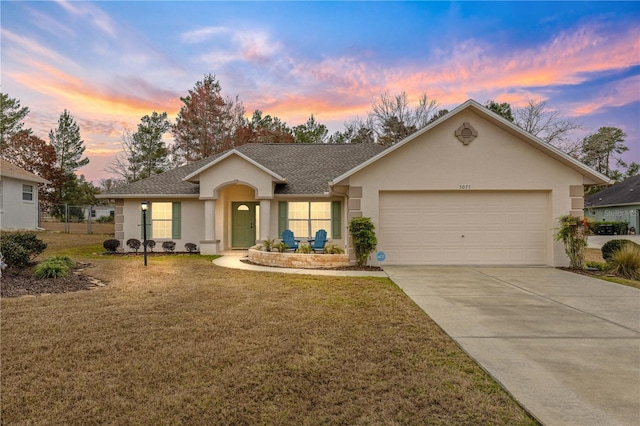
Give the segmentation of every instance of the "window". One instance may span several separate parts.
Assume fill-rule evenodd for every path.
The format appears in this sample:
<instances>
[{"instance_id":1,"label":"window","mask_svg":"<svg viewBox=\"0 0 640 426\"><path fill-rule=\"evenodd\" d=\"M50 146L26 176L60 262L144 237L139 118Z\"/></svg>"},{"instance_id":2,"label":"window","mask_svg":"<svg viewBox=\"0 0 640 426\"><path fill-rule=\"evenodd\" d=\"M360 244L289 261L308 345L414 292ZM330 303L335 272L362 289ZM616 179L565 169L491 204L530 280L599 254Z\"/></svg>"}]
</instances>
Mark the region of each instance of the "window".
<instances>
[{"instance_id":1,"label":"window","mask_svg":"<svg viewBox=\"0 0 640 426\"><path fill-rule=\"evenodd\" d=\"M95 209L91 209L91 217L94 218L96 217L96 211Z\"/></svg>"},{"instance_id":2,"label":"window","mask_svg":"<svg viewBox=\"0 0 640 426\"><path fill-rule=\"evenodd\" d=\"M151 202L147 212L147 238L154 239L181 239L181 202ZM142 211L141 213L141 225L142 223ZM141 238L143 237L141 228Z\"/></svg>"},{"instance_id":3,"label":"window","mask_svg":"<svg viewBox=\"0 0 640 426\"><path fill-rule=\"evenodd\" d=\"M23 201L33 201L33 186L24 184L22 186L22 197Z\"/></svg>"},{"instance_id":4,"label":"window","mask_svg":"<svg viewBox=\"0 0 640 426\"><path fill-rule=\"evenodd\" d=\"M318 202L308 201L295 201L281 204L281 217L285 220L281 221L284 227L280 232L281 235L284 229L290 229L296 237L305 238L313 238L318 230L324 229L334 238L340 238L340 201L322 201Z\"/></svg>"}]
</instances>

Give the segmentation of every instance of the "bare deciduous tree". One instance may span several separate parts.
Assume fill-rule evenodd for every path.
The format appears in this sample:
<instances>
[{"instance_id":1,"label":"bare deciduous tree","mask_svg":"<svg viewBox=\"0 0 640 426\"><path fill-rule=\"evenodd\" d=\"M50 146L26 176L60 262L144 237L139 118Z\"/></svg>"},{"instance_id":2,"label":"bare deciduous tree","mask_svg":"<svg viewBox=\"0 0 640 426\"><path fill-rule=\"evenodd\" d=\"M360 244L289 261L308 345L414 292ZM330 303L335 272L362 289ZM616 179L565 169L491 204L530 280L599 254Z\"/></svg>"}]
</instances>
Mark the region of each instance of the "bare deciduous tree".
<instances>
[{"instance_id":1,"label":"bare deciduous tree","mask_svg":"<svg viewBox=\"0 0 640 426\"><path fill-rule=\"evenodd\" d=\"M538 101L531 99L525 107L516 109L515 114L515 123L520 127L531 134L549 143L561 148L571 144L569 137L574 130L582 129L582 125L573 119L564 117L557 111L553 111L548 109L545 101L540 100Z\"/></svg>"}]
</instances>

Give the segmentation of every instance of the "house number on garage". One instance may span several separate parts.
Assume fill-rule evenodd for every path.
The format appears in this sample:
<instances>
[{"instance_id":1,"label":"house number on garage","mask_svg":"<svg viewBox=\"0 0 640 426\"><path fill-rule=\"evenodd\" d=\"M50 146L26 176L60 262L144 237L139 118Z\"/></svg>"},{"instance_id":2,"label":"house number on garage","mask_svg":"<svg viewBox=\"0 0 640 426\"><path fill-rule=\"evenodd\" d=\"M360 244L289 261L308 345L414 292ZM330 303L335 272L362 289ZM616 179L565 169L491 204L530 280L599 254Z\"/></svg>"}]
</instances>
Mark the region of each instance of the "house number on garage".
<instances>
[{"instance_id":1,"label":"house number on garage","mask_svg":"<svg viewBox=\"0 0 640 426\"><path fill-rule=\"evenodd\" d=\"M465 184L463 185L459 185L459 189L462 190L467 190L471 189L471 185L469 184Z\"/></svg>"}]
</instances>

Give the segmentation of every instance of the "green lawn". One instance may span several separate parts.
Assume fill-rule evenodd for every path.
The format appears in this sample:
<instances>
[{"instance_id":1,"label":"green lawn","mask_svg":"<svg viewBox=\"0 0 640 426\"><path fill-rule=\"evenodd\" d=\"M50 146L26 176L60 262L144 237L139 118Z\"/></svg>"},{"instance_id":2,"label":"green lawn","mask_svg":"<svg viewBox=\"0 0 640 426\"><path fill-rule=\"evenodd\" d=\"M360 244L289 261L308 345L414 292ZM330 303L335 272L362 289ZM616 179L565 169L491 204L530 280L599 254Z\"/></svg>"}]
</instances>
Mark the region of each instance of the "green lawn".
<instances>
[{"instance_id":1,"label":"green lawn","mask_svg":"<svg viewBox=\"0 0 640 426\"><path fill-rule=\"evenodd\" d=\"M105 236L42 234L51 245L43 257L66 252L97 265L89 272L107 283L107 287L73 293L1 300L1 412L3 424L47 425L56 424L357 424L527 425L536 424L512 399L388 279L306 276L231 270L212 266L210 258L198 256L151 257L145 269L140 257L113 257L96 255Z\"/></svg>"}]
</instances>

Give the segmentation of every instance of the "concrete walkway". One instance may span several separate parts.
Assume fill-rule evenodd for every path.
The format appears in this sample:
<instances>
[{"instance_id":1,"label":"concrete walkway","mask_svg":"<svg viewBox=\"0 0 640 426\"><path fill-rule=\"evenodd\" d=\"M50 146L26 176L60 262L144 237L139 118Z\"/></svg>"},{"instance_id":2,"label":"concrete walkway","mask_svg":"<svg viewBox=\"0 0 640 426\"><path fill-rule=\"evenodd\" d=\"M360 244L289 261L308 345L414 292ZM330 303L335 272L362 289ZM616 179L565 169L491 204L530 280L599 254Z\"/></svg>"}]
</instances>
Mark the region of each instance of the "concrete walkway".
<instances>
[{"instance_id":1,"label":"concrete walkway","mask_svg":"<svg viewBox=\"0 0 640 426\"><path fill-rule=\"evenodd\" d=\"M382 271L362 271L318 269L300 269L286 268L259 266L245 263L240 260L247 256L247 251L232 251L230 252L225 252L222 257L214 259L213 263L218 266L236 269L263 272L277 273L294 274L320 275L327 276L347 276L370 277L382 277L387 278L387 274Z\"/></svg>"},{"instance_id":2,"label":"concrete walkway","mask_svg":"<svg viewBox=\"0 0 640 426\"><path fill-rule=\"evenodd\" d=\"M640 425L640 290L552 268L421 267L388 267L384 269L393 281L409 296L474 359L499 382L537 419L547 425Z\"/></svg>"}]
</instances>

